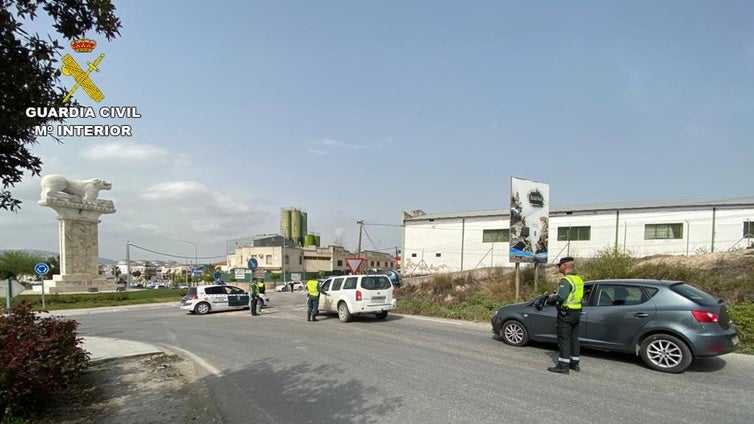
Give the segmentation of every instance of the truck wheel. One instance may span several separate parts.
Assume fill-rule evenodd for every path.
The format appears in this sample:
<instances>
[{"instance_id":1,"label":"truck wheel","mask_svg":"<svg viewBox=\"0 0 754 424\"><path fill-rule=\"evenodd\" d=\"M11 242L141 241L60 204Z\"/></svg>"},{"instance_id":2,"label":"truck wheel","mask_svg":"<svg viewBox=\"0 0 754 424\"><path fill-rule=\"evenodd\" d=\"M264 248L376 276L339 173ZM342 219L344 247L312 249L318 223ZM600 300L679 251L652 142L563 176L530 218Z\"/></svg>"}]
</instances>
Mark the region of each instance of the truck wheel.
<instances>
[{"instance_id":1,"label":"truck wheel","mask_svg":"<svg viewBox=\"0 0 754 424\"><path fill-rule=\"evenodd\" d=\"M338 316L340 321L343 322L347 322L351 321L352 317L352 315L348 309L348 307L346 303L345 302L341 302L338 306Z\"/></svg>"}]
</instances>

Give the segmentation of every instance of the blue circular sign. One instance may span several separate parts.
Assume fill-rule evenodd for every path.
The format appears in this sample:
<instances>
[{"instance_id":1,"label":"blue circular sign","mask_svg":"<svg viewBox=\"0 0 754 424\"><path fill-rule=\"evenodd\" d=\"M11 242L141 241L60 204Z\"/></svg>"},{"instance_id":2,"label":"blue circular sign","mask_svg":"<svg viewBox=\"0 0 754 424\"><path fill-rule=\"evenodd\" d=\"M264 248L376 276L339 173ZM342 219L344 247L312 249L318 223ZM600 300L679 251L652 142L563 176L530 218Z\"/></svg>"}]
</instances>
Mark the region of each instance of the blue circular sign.
<instances>
[{"instance_id":1,"label":"blue circular sign","mask_svg":"<svg viewBox=\"0 0 754 424\"><path fill-rule=\"evenodd\" d=\"M257 269L258 265L257 259L255 258L250 258L247 263L249 269L253 271Z\"/></svg>"},{"instance_id":2,"label":"blue circular sign","mask_svg":"<svg viewBox=\"0 0 754 424\"><path fill-rule=\"evenodd\" d=\"M220 279L222 275L220 272L215 272L214 274L214 278L216 279Z\"/></svg>"},{"instance_id":3,"label":"blue circular sign","mask_svg":"<svg viewBox=\"0 0 754 424\"><path fill-rule=\"evenodd\" d=\"M50 267L45 263L39 263L35 265L34 270L37 274L42 275L46 274L50 271Z\"/></svg>"}]
</instances>

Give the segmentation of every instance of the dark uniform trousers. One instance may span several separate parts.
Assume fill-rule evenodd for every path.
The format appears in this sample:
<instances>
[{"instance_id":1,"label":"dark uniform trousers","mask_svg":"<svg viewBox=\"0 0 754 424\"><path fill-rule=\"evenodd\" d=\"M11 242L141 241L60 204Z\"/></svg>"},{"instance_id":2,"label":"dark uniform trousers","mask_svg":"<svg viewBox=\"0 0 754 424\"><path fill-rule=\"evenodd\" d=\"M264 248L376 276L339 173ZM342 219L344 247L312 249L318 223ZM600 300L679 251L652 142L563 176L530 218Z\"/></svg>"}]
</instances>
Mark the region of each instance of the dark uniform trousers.
<instances>
[{"instance_id":1,"label":"dark uniform trousers","mask_svg":"<svg viewBox=\"0 0 754 424\"><path fill-rule=\"evenodd\" d=\"M569 363L571 357L579 357L580 353L579 334L579 327L581 316L581 309L569 309L560 307L558 313L556 324L556 330L559 353L559 359Z\"/></svg>"}]
</instances>

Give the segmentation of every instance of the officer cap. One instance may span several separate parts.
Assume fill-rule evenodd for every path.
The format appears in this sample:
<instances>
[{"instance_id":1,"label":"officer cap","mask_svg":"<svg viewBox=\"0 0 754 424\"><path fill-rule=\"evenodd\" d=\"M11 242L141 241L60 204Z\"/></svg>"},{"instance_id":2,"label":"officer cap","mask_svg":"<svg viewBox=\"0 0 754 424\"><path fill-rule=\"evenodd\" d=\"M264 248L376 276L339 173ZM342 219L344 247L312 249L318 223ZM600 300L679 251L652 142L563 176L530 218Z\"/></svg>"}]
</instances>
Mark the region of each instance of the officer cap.
<instances>
[{"instance_id":1,"label":"officer cap","mask_svg":"<svg viewBox=\"0 0 754 424\"><path fill-rule=\"evenodd\" d=\"M558 266L562 265L569 262L573 262L574 260L574 258L572 257L565 257L561 258L558 264Z\"/></svg>"}]
</instances>

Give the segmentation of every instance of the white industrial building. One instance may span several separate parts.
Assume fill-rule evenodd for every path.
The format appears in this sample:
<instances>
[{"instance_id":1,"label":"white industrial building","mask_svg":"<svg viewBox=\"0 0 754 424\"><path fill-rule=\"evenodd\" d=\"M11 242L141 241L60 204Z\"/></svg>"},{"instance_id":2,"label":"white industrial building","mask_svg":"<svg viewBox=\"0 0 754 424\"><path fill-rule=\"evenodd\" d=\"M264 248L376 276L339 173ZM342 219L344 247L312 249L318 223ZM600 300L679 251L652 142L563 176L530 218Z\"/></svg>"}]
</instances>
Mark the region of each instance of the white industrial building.
<instances>
[{"instance_id":1,"label":"white industrial building","mask_svg":"<svg viewBox=\"0 0 754 424\"><path fill-rule=\"evenodd\" d=\"M692 255L698 253L723 251L751 247L754 242L754 197L701 201L670 201L623 203L550 208L548 232L548 262L552 263L562 256L592 257L602 250L616 247L621 251L639 257L661 254L674 255ZM509 259L509 234L510 210L501 210L432 214L417 210L403 213L402 222L403 226L401 265L403 275L413 275L464 270L494 266L510 267L514 265Z\"/></svg>"}]
</instances>

